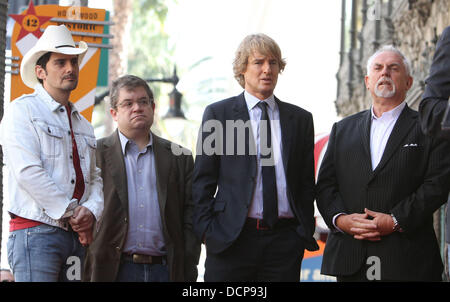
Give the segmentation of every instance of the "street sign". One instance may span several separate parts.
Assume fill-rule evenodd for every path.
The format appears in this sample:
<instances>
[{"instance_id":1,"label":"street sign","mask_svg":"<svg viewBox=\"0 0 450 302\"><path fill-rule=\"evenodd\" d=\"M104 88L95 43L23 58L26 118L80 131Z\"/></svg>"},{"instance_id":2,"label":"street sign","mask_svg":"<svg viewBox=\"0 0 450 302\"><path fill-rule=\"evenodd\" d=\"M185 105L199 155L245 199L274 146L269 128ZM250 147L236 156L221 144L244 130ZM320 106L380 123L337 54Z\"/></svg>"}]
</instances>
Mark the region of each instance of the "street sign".
<instances>
[{"instance_id":1,"label":"street sign","mask_svg":"<svg viewBox=\"0 0 450 302\"><path fill-rule=\"evenodd\" d=\"M12 57L16 59L13 61L15 68L11 68L11 101L25 94L32 93L33 90L26 86L22 81L19 73L21 60L26 53L33 47L48 25L59 25L64 24L71 32L74 40L77 45L79 41L84 41L88 44L89 48L80 66L80 70L78 86L71 94L71 101L87 120L91 120L95 99L95 95L97 83L105 84L104 79L108 72L107 63L102 64L100 70L100 58L103 49L103 61L108 62L107 58L104 57L107 49L113 48L108 44L108 40L113 37L109 34L109 26L113 24L108 21L109 15L107 11L102 9L94 9L86 7L81 7L50 5L46 5L34 6L33 1L30 1L28 8L20 14L16 15L9 15L16 21L13 29L11 43Z\"/></svg>"}]
</instances>

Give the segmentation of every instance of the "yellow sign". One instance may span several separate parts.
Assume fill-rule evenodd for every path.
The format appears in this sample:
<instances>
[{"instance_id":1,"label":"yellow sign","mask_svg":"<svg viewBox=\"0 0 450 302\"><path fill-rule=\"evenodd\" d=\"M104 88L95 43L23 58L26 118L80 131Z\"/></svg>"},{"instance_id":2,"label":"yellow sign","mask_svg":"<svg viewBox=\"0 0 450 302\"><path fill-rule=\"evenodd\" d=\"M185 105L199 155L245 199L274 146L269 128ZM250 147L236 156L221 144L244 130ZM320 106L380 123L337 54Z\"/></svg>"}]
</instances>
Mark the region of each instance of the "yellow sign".
<instances>
[{"instance_id":1,"label":"yellow sign","mask_svg":"<svg viewBox=\"0 0 450 302\"><path fill-rule=\"evenodd\" d=\"M80 70L78 86L71 94L71 101L87 120L91 120L93 108L95 100L95 95L100 59L100 54L101 50L99 46L102 42L102 38L97 34L103 34L105 25L101 21L105 21L106 10L83 7L66 7L55 5L46 5L34 6L31 0L28 9L23 12L19 15L9 15L16 21L12 33L11 48L13 57L18 57L20 62L26 52L33 47L48 25L59 25L64 24L72 33L75 42L84 41L88 44L89 48L80 66ZM11 81L11 101L25 94L34 92L23 83L19 74L12 74Z\"/></svg>"}]
</instances>

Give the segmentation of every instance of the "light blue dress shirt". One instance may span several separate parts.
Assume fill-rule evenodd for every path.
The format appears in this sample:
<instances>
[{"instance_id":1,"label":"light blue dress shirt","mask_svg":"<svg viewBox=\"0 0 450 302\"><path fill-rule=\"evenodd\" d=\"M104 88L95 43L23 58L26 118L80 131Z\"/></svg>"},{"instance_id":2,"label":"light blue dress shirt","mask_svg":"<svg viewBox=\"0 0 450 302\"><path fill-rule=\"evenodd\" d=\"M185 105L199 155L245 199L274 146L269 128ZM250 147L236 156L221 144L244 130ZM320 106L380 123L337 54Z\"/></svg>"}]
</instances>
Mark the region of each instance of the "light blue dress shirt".
<instances>
[{"instance_id":1,"label":"light blue dress shirt","mask_svg":"<svg viewBox=\"0 0 450 302\"><path fill-rule=\"evenodd\" d=\"M127 236L124 248L124 253L133 253L157 256L166 255L165 242L162 227L162 223L158 199L156 180L155 160L152 145L152 138L151 133L149 143L141 151L135 142L127 138L119 131L119 135L124 156L127 177L128 195L129 224Z\"/></svg>"},{"instance_id":2,"label":"light blue dress shirt","mask_svg":"<svg viewBox=\"0 0 450 302\"><path fill-rule=\"evenodd\" d=\"M275 164L276 183L278 200L278 216L284 218L293 218L294 216L289 204L287 196L287 190L286 179L282 157L282 137L280 120L278 107L275 101L274 95L263 101L268 103L268 114L270 119L273 153ZM259 135L259 127L262 111L257 105L261 100L260 100L246 91L245 90L244 95L249 113L253 135L257 149L257 172L256 185L248 215L249 217L263 219L263 199L262 182Z\"/></svg>"}]
</instances>

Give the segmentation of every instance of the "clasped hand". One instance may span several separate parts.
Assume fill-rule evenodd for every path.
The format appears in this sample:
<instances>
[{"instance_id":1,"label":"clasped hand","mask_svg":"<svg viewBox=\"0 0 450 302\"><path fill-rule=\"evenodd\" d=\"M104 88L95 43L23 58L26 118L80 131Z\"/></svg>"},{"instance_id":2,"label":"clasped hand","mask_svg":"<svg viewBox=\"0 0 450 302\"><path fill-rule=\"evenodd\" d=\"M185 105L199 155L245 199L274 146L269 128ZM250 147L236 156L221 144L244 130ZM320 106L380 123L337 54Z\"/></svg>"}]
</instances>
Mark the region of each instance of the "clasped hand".
<instances>
[{"instance_id":1,"label":"clasped hand","mask_svg":"<svg viewBox=\"0 0 450 302\"><path fill-rule=\"evenodd\" d=\"M73 216L70 218L69 222L73 230L79 234L79 240L82 245L85 246L89 245L93 239L92 229L94 221L94 217L92 213L85 206L79 206L75 208Z\"/></svg>"},{"instance_id":2,"label":"clasped hand","mask_svg":"<svg viewBox=\"0 0 450 302\"><path fill-rule=\"evenodd\" d=\"M377 241L381 240L381 237L391 234L393 231L394 223L391 215L379 212L372 211L365 208L364 213L360 214L355 213L348 215L344 214L337 217L336 222L337 227L343 231L351 235L356 239L361 240Z\"/></svg>"}]
</instances>

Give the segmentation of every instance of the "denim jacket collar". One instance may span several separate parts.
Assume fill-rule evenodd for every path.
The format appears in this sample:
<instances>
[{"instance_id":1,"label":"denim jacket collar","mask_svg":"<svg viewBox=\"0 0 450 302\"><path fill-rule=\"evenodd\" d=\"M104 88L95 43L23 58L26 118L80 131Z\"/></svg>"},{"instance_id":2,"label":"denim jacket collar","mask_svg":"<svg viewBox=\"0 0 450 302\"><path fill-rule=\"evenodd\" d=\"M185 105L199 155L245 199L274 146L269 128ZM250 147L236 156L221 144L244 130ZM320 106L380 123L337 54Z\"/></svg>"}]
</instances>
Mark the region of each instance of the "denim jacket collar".
<instances>
[{"instance_id":1,"label":"denim jacket collar","mask_svg":"<svg viewBox=\"0 0 450 302\"><path fill-rule=\"evenodd\" d=\"M35 92L37 95L52 112L54 112L64 106L58 102L54 100L41 84L37 84L35 87ZM69 101L69 106L71 107L71 111L72 115L75 115L79 120L80 118L79 113L75 105Z\"/></svg>"}]
</instances>

